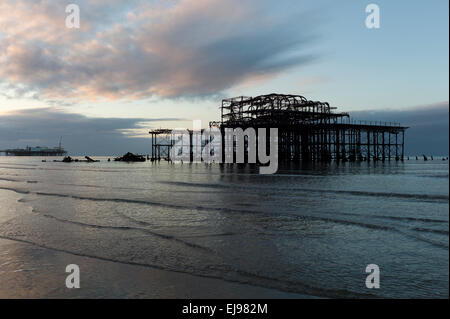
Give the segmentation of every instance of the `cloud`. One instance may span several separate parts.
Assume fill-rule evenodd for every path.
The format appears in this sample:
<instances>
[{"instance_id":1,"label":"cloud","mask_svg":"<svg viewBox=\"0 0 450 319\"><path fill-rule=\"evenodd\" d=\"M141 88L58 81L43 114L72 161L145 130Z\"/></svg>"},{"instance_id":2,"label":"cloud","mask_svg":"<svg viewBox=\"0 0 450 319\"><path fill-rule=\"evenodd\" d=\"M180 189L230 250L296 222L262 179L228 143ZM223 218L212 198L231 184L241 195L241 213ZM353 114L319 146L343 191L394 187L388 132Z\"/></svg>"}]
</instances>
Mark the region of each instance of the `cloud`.
<instances>
[{"instance_id":1,"label":"cloud","mask_svg":"<svg viewBox=\"0 0 450 319\"><path fill-rule=\"evenodd\" d=\"M310 62L316 56L308 52L307 48L313 39L311 17L290 7L289 13L276 13L268 0L227 0L131 1L126 3L118 1L80 1L81 19L81 30L68 29L63 25L66 16L64 3L57 1L7 0L0 3L0 12L9 12L0 16L0 81L23 93L34 94L43 99L58 99L93 100L101 98L114 100L123 98L140 99L153 96L168 97L201 96L214 94L256 78L268 79L292 67ZM286 5L293 0L282 0Z\"/></svg>"},{"instance_id":2,"label":"cloud","mask_svg":"<svg viewBox=\"0 0 450 319\"><path fill-rule=\"evenodd\" d=\"M449 101L429 105L425 105L403 110L391 110L361 111L351 112L352 118L357 119L375 121L400 122L404 126L410 127L406 132L405 139L405 146L406 154L414 155L418 154L443 155L449 155Z\"/></svg>"},{"instance_id":3,"label":"cloud","mask_svg":"<svg viewBox=\"0 0 450 319\"><path fill-rule=\"evenodd\" d=\"M54 108L39 108L11 112L0 117L0 149L30 146L56 146L62 136L64 146L71 154L80 155L88 154L95 155L108 155L121 154L129 151L146 154L151 152L151 141L148 134L148 129L153 127L155 123L161 121L167 122L179 120L172 118L149 119L145 118L94 118L72 113L68 113Z\"/></svg>"}]
</instances>

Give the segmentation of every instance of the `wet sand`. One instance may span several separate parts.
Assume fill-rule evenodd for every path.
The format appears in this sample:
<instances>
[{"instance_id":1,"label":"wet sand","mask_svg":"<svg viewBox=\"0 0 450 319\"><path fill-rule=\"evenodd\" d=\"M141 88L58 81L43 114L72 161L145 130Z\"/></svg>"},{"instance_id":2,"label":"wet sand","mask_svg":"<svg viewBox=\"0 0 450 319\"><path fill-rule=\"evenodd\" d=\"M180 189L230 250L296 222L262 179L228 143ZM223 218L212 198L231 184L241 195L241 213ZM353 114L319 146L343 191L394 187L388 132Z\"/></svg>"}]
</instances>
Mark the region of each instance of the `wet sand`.
<instances>
[{"instance_id":1,"label":"wet sand","mask_svg":"<svg viewBox=\"0 0 450 319\"><path fill-rule=\"evenodd\" d=\"M179 273L154 269L147 267L130 265L73 255L10 240L0 239L0 298L195 298L304 298L308 296L281 292L276 290L262 288L215 279L205 278ZM65 285L66 276L65 267L69 264L77 264L80 268L81 277L80 289L68 289Z\"/></svg>"},{"instance_id":2,"label":"wet sand","mask_svg":"<svg viewBox=\"0 0 450 319\"><path fill-rule=\"evenodd\" d=\"M156 269L149 267L132 265L76 255L58 251L15 240L0 238L0 298L194 298L308 298L304 295L287 293L275 290L221 280ZM21 196L10 191L0 190L0 224L15 216L15 210L20 209L21 205L14 205ZM68 289L65 285L66 276L70 275L64 271L68 264L77 264L80 268L80 289Z\"/></svg>"}]
</instances>

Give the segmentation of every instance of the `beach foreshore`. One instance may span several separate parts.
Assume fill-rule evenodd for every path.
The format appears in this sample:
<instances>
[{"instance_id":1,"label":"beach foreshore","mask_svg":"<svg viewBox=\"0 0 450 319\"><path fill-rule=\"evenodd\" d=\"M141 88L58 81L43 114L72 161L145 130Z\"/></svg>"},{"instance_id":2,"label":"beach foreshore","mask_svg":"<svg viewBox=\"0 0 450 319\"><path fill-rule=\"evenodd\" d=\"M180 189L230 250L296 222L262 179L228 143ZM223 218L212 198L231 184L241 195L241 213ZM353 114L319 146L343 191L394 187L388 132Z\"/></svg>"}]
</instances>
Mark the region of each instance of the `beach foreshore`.
<instances>
[{"instance_id":1,"label":"beach foreshore","mask_svg":"<svg viewBox=\"0 0 450 319\"><path fill-rule=\"evenodd\" d=\"M69 254L10 240L0 239L0 298L172 298L307 298L312 298L308 296L283 292L249 285L229 282L218 279L205 278L192 275L161 270L143 266L130 265ZM68 264L77 264L80 269L80 289L70 289L66 287L65 281L68 274L65 270Z\"/></svg>"},{"instance_id":2,"label":"beach foreshore","mask_svg":"<svg viewBox=\"0 0 450 319\"><path fill-rule=\"evenodd\" d=\"M285 292L217 279L157 269L151 267L135 265L82 256L43 247L15 239L0 238L0 298L187 298L191 299L204 298L311 298L310 296ZM25 207L16 201L21 197L16 193L5 190L0 190L0 222L2 223L14 217L19 212ZM80 289L70 289L66 287L66 278L71 274L64 272L68 264L77 264L80 269Z\"/></svg>"}]
</instances>

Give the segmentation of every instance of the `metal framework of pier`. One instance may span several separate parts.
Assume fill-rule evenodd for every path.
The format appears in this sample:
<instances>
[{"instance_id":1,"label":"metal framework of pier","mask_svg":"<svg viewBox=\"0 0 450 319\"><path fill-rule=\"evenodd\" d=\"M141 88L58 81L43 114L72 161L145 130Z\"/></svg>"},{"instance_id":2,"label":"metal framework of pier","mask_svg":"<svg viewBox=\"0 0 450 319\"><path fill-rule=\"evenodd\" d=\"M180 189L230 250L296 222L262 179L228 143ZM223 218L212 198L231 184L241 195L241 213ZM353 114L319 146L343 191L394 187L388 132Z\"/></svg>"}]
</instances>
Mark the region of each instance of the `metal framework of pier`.
<instances>
[{"instance_id":1,"label":"metal framework of pier","mask_svg":"<svg viewBox=\"0 0 450 319\"><path fill-rule=\"evenodd\" d=\"M402 126L398 123L384 122L355 121L351 119L348 113L342 113L338 112L326 102L311 101L300 95L269 94L255 97L248 97L242 96L223 100L221 107L221 122L210 122L210 127L217 127L225 137L225 129L246 128L253 128L258 132L257 128L266 128L267 134L270 128L278 128L278 160L283 161L329 161L333 160L350 161L366 161L404 160L404 150L405 132L408 127ZM152 136L152 159L169 158L170 150L174 143L173 137L170 130L155 130L150 132Z\"/></svg>"},{"instance_id":2,"label":"metal framework of pier","mask_svg":"<svg viewBox=\"0 0 450 319\"><path fill-rule=\"evenodd\" d=\"M174 144L174 140L172 130L168 129L157 129L149 132L151 136L152 142L152 150L151 161L164 159L170 160L170 150Z\"/></svg>"}]
</instances>

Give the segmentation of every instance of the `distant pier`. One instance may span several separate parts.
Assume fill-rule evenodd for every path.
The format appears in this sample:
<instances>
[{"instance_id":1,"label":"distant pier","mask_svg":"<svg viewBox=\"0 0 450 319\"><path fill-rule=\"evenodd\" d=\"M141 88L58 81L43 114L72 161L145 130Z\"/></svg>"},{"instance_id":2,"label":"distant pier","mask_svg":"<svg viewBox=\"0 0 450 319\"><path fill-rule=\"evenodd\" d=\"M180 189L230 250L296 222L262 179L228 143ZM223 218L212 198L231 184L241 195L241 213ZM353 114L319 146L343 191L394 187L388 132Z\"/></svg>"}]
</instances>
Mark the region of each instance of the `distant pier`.
<instances>
[{"instance_id":1,"label":"distant pier","mask_svg":"<svg viewBox=\"0 0 450 319\"><path fill-rule=\"evenodd\" d=\"M61 147L52 148L40 147L27 147L23 149L12 149L0 150L0 156L3 152L6 156L63 156L68 153Z\"/></svg>"}]
</instances>

